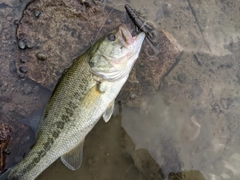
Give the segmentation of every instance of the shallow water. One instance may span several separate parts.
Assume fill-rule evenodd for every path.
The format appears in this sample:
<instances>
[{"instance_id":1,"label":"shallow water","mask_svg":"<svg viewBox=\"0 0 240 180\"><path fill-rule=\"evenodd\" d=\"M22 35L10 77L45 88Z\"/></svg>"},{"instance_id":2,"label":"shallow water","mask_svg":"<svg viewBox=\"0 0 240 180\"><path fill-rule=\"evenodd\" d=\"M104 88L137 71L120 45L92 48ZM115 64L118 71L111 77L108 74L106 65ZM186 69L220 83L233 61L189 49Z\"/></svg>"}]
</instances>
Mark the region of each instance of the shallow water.
<instances>
[{"instance_id":1,"label":"shallow water","mask_svg":"<svg viewBox=\"0 0 240 180\"><path fill-rule=\"evenodd\" d=\"M179 62L174 68L162 81L159 91L144 98L141 103L140 109L132 108L123 105L122 113L116 115L106 124L101 120L88 135L85 143L83 164L79 170L73 172L69 170L58 160L39 176L40 180L57 179L162 179L207 179L211 180L230 179L239 179L240 175L239 167L240 163L240 134L239 130L240 126L238 106L240 102L239 93L240 88L239 84L240 80L239 70L240 46L239 20L240 8L239 1L205 1L201 0L193 2L189 0L175 1L160 1L156 0L144 1L120 1L116 2L109 0L103 3L113 7L119 4L129 3L132 7L140 12L142 16L159 28L171 33L180 45L184 48L184 52ZM15 1L7 2L0 0L1 17L4 21L0 27L1 37L4 44L11 42L9 46L5 46L1 50L16 48L14 44L14 26L9 24L13 23L14 19L19 17L23 7L14 5ZM11 67L5 69L4 66L11 66L7 60L14 58L14 54L9 50L1 53L5 59L1 58L1 72L5 74L0 78L3 82L4 78L14 79L6 85L1 86L1 95L7 91L10 94L19 93L11 82L17 83L25 92L32 82L15 80L14 75L7 75ZM37 92L14 95L21 100L31 96L38 98L44 97L41 92L46 93L49 97L49 92L41 89ZM11 102L2 102L1 107L2 115L9 114ZM122 5L118 5L117 9L125 11ZM12 18L8 18L12 11L16 13ZM23 117L28 113L21 111ZM7 33L6 28L12 29ZM5 19L8 25L4 24Z\"/></svg>"}]
</instances>

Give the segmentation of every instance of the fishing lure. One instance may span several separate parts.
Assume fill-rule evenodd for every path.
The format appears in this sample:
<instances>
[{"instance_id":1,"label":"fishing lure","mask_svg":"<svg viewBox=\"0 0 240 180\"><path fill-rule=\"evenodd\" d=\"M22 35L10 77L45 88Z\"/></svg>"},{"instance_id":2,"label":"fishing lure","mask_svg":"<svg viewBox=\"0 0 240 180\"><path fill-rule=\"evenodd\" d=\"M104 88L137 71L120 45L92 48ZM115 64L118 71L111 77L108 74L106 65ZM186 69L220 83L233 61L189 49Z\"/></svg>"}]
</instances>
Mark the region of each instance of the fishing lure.
<instances>
[{"instance_id":1,"label":"fishing lure","mask_svg":"<svg viewBox=\"0 0 240 180\"><path fill-rule=\"evenodd\" d=\"M159 50L157 47L159 41L158 40L158 31L155 27L150 25L145 21L144 21L137 15L137 11L132 8L128 3L127 5L126 3L125 8L129 16L138 29L146 34L146 39L148 43L154 52L154 55L150 55L147 51L147 55L151 58L154 57L158 55L160 51Z\"/></svg>"}]
</instances>

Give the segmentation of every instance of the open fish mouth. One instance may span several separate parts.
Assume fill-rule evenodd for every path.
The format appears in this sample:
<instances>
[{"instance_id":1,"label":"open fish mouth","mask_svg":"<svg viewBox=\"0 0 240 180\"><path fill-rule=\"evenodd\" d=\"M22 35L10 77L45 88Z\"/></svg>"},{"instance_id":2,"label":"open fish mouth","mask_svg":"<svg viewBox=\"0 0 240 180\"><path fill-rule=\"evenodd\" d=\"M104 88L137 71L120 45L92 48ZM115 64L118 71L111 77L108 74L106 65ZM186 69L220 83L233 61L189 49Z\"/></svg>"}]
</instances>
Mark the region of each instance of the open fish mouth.
<instances>
[{"instance_id":1,"label":"open fish mouth","mask_svg":"<svg viewBox=\"0 0 240 180\"><path fill-rule=\"evenodd\" d=\"M136 49L140 49L139 45L140 46L141 46L143 41L145 37L145 33L142 32L136 35L137 36L132 36L131 34L125 25L123 25L123 24L119 26L119 30L118 28L121 38L122 39L120 39L122 43L125 47L131 46L135 47L136 45Z\"/></svg>"}]
</instances>

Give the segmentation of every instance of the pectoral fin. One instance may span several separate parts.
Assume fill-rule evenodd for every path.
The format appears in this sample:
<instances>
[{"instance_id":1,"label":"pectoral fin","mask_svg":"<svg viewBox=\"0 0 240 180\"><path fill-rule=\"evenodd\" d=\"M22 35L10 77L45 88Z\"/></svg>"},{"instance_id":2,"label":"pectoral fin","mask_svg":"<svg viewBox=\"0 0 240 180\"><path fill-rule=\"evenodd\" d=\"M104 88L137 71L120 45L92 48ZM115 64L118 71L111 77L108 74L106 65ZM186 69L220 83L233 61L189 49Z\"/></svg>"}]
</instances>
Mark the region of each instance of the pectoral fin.
<instances>
[{"instance_id":1,"label":"pectoral fin","mask_svg":"<svg viewBox=\"0 0 240 180\"><path fill-rule=\"evenodd\" d=\"M110 119L113 113L114 109L114 99L108 106L106 110L103 115L103 118L105 122L108 122Z\"/></svg>"},{"instance_id":2,"label":"pectoral fin","mask_svg":"<svg viewBox=\"0 0 240 180\"><path fill-rule=\"evenodd\" d=\"M80 167L82 163L83 151L84 140L80 143L74 148L72 150L61 156L61 160L65 166L69 168L69 169L75 171L73 170L77 170Z\"/></svg>"}]
</instances>

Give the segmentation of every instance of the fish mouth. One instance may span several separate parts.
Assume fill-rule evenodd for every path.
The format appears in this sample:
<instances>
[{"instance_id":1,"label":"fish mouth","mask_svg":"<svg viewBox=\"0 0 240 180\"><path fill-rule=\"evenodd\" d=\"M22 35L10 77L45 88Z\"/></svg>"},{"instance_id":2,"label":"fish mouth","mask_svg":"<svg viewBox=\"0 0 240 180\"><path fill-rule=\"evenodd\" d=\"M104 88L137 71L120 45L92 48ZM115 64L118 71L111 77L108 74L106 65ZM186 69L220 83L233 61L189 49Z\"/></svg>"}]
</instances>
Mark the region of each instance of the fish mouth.
<instances>
[{"instance_id":1,"label":"fish mouth","mask_svg":"<svg viewBox=\"0 0 240 180\"><path fill-rule=\"evenodd\" d=\"M142 43L145 37L145 33L142 32L133 37L127 28L123 23L122 25L120 25L118 30L120 34L120 40L125 47L127 48L129 46L134 46L136 45L137 47L141 46Z\"/></svg>"}]
</instances>

